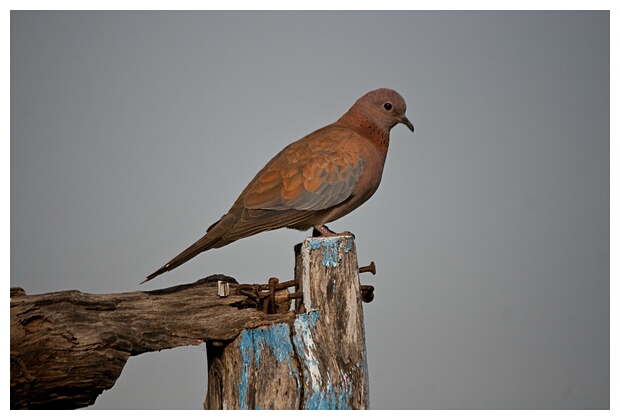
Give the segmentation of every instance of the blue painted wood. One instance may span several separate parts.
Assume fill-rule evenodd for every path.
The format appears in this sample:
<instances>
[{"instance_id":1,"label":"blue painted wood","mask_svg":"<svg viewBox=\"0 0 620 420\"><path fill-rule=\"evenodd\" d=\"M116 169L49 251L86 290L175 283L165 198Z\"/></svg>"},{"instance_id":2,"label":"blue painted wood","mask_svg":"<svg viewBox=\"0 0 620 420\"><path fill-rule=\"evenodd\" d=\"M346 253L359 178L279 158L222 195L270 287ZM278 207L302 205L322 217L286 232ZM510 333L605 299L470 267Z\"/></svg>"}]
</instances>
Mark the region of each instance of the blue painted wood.
<instances>
[{"instance_id":1,"label":"blue painted wood","mask_svg":"<svg viewBox=\"0 0 620 420\"><path fill-rule=\"evenodd\" d=\"M323 257L322 262L323 266L334 268L338 266L338 262L342 259L342 252L348 253L353 247L353 238L350 236L334 236L336 237L316 238L311 238L308 243L308 247L309 251L320 250Z\"/></svg>"},{"instance_id":2,"label":"blue painted wood","mask_svg":"<svg viewBox=\"0 0 620 420\"><path fill-rule=\"evenodd\" d=\"M281 408L288 409L359 409L368 408L368 374L361 300L359 296L359 274L354 242L352 236L337 236L326 238L309 238L302 245L297 263L302 265L296 272L303 289L303 310L295 315L291 323L281 322L269 326L243 331L233 343L231 353L219 367L217 378L221 396L219 400L222 408L259 409Z\"/></svg>"},{"instance_id":3,"label":"blue painted wood","mask_svg":"<svg viewBox=\"0 0 620 420\"><path fill-rule=\"evenodd\" d=\"M302 409L357 409L368 408L368 375L362 305L359 292L359 270L353 237L348 234L330 237L307 238L301 246L301 281L305 314L298 314L294 322L294 344L301 361L300 366L305 385L302 404Z\"/></svg>"},{"instance_id":4,"label":"blue painted wood","mask_svg":"<svg viewBox=\"0 0 620 420\"><path fill-rule=\"evenodd\" d=\"M305 391L308 396L303 402L302 409L317 409L321 410L332 409L351 409L352 391L351 381L343 370L335 373L341 380L336 383L332 380L332 374L328 372L326 376L322 375L319 365L320 359L316 351L320 343L314 343L313 333L320 316L320 311L313 311L307 314L301 314L297 316L294 325L295 334L293 340L296 349L302 364L302 370L304 374Z\"/></svg>"},{"instance_id":5,"label":"blue painted wood","mask_svg":"<svg viewBox=\"0 0 620 420\"><path fill-rule=\"evenodd\" d=\"M239 399L238 404L241 409L262 409L260 401L255 401L252 406L249 397L248 390L255 386L255 374L261 372L261 356L266 355L275 357L275 363L288 366L288 374L296 379L295 383L300 384L298 372L296 368L296 357L291 339L291 331L288 323L279 323L269 327L243 331L239 338L238 343L241 359L241 376L239 381L238 390ZM299 385L295 391L298 400L301 390ZM274 367L270 365L269 370L273 371Z\"/></svg>"}]
</instances>

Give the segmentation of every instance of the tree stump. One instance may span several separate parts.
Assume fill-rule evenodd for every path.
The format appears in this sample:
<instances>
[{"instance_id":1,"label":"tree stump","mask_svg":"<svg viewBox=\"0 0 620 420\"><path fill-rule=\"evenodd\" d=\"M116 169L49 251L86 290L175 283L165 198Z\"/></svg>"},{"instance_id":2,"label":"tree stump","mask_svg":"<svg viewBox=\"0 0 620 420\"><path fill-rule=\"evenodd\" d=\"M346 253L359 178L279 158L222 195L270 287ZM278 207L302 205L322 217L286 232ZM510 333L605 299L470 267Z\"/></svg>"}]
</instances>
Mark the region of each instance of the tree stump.
<instances>
[{"instance_id":1,"label":"tree stump","mask_svg":"<svg viewBox=\"0 0 620 420\"><path fill-rule=\"evenodd\" d=\"M208 385L205 408L212 409L368 409L368 380L362 306L360 294L359 269L353 236L336 236L325 238L309 238L296 248L296 275L303 298L296 305L297 313L293 322L285 322L245 331L228 344L207 343L209 368Z\"/></svg>"}]
</instances>

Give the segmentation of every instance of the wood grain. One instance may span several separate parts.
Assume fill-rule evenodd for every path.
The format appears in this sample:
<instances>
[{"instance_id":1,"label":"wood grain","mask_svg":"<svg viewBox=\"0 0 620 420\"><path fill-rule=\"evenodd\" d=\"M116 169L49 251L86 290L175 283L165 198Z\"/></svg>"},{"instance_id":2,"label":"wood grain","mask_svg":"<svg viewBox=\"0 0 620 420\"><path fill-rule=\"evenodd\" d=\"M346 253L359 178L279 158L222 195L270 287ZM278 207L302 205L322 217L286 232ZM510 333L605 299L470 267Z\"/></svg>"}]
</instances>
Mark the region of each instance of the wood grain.
<instances>
[{"instance_id":1,"label":"wood grain","mask_svg":"<svg viewBox=\"0 0 620 420\"><path fill-rule=\"evenodd\" d=\"M10 320L11 336L11 408L77 408L91 405L103 390L111 388L120 374L128 358L142 353L206 342L222 343L235 339L242 331L281 322L291 322L293 313L267 315L253 308L239 309L248 306L248 297L231 295L225 298L217 297L217 280L235 281L230 277L215 275L194 283L159 290L97 295L73 290L29 296L20 288L11 288Z\"/></svg>"},{"instance_id":2,"label":"wood grain","mask_svg":"<svg viewBox=\"0 0 620 420\"><path fill-rule=\"evenodd\" d=\"M244 331L233 341L222 347L207 343L209 365L208 390L204 408L216 409L368 409L368 381L362 307L356 251L352 235L325 238L310 238L296 248L296 276L303 294L303 304L299 298L295 320Z\"/></svg>"}]
</instances>

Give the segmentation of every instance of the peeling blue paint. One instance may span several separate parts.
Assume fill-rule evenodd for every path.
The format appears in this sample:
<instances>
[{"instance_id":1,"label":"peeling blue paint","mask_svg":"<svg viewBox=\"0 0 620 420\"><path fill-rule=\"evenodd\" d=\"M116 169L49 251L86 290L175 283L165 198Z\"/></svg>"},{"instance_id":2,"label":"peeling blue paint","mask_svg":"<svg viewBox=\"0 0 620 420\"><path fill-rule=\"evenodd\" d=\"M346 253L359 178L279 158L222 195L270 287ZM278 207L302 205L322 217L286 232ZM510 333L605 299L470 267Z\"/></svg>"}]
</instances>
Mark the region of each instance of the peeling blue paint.
<instances>
[{"instance_id":1,"label":"peeling blue paint","mask_svg":"<svg viewBox=\"0 0 620 420\"><path fill-rule=\"evenodd\" d=\"M314 355L315 346L313 341L312 332L320 315L318 311L312 311L309 316L305 313L297 315L294 324L295 333L293 336L293 343L297 351L299 358L302 362L301 368L303 372L303 376L306 390L314 386L315 377L320 380L318 373L318 363Z\"/></svg>"},{"instance_id":2,"label":"peeling blue paint","mask_svg":"<svg viewBox=\"0 0 620 420\"><path fill-rule=\"evenodd\" d=\"M291 339L291 333L289 325L285 323L281 323L264 330L253 330L256 332L263 331L262 336L256 338L256 343L264 343L271 348L271 350L275 358L278 363L287 363L289 374L293 376L297 385L296 393L299 399L300 389L300 381L297 369L293 367L293 361L295 357L293 346ZM255 349L256 358L259 359L259 349L257 345Z\"/></svg>"},{"instance_id":3,"label":"peeling blue paint","mask_svg":"<svg viewBox=\"0 0 620 420\"><path fill-rule=\"evenodd\" d=\"M315 311L310 311L309 315L311 324L313 328L316 327L316 324L318 320L320 317L320 312L317 310L313 310Z\"/></svg>"},{"instance_id":4,"label":"peeling blue paint","mask_svg":"<svg viewBox=\"0 0 620 420\"><path fill-rule=\"evenodd\" d=\"M302 362L302 368L305 385L305 400L303 404L303 409L351 409L350 403L353 399L351 382L344 373L339 373L340 385L335 386L329 371L326 378L321 375L318 362L314 353L316 348L313 338L313 333L320 316L320 311L312 311L307 314L299 314L296 318L294 324L295 333L293 337L293 343Z\"/></svg>"},{"instance_id":5,"label":"peeling blue paint","mask_svg":"<svg viewBox=\"0 0 620 420\"><path fill-rule=\"evenodd\" d=\"M290 339L290 329L288 324L284 323L280 324L277 324L270 328L271 334L271 345L277 361L281 363L293 357L293 348Z\"/></svg>"},{"instance_id":6,"label":"peeling blue paint","mask_svg":"<svg viewBox=\"0 0 620 420\"><path fill-rule=\"evenodd\" d=\"M342 247L346 253L347 253L352 250L353 246L353 241L352 237L348 236L349 237L346 237L344 244L343 243Z\"/></svg>"},{"instance_id":7,"label":"peeling blue paint","mask_svg":"<svg viewBox=\"0 0 620 420\"><path fill-rule=\"evenodd\" d=\"M340 249L347 253L353 248L353 241L351 237L347 236L343 237L338 235L334 237L316 238L312 238L309 243L309 250L312 251L321 248L323 257L322 264L327 267L336 267L341 258L340 255Z\"/></svg>"},{"instance_id":8,"label":"peeling blue paint","mask_svg":"<svg viewBox=\"0 0 620 420\"><path fill-rule=\"evenodd\" d=\"M242 367L241 372L241 380L238 388L239 392L239 407L242 409L248 409L247 392L250 385L250 366L255 362L255 369L259 369L260 366L261 354L269 348L278 363L287 363L289 370L289 374L294 376L298 385L297 394L299 395L300 389L299 387L300 381L298 373L293 367L294 352L289 325L285 323L280 323L267 328L259 328L251 330L246 330L242 332L239 343ZM261 409L255 405L254 409Z\"/></svg>"},{"instance_id":9,"label":"peeling blue paint","mask_svg":"<svg viewBox=\"0 0 620 420\"><path fill-rule=\"evenodd\" d=\"M312 394L303 407L306 409L331 410L338 409L342 410L351 409L350 403L352 400L352 383L345 377L341 377L341 386L334 386L331 375L328 373L328 380L326 386L318 388L313 386Z\"/></svg>"},{"instance_id":10,"label":"peeling blue paint","mask_svg":"<svg viewBox=\"0 0 620 420\"><path fill-rule=\"evenodd\" d=\"M340 259L339 256L339 252L340 238L330 238L330 240L323 243L322 255L323 257L322 264L327 267L336 267Z\"/></svg>"},{"instance_id":11,"label":"peeling blue paint","mask_svg":"<svg viewBox=\"0 0 620 420\"><path fill-rule=\"evenodd\" d=\"M320 248L322 243L322 239L312 238L311 240L310 238L309 249L311 251L312 251Z\"/></svg>"},{"instance_id":12,"label":"peeling blue paint","mask_svg":"<svg viewBox=\"0 0 620 420\"><path fill-rule=\"evenodd\" d=\"M249 369L252 362L252 349L253 345L252 332L251 330L246 330L241 333L241 337L239 344L241 355L242 366L241 379L238 387L240 407L242 409L248 409L246 398L249 381Z\"/></svg>"},{"instance_id":13,"label":"peeling blue paint","mask_svg":"<svg viewBox=\"0 0 620 420\"><path fill-rule=\"evenodd\" d=\"M281 363L293 357L293 348L290 339L290 330L288 324L283 323L281 324L277 324L265 329L257 329L253 330L254 354L257 368L260 367L260 356L263 350L268 347L271 349L277 362Z\"/></svg>"}]
</instances>

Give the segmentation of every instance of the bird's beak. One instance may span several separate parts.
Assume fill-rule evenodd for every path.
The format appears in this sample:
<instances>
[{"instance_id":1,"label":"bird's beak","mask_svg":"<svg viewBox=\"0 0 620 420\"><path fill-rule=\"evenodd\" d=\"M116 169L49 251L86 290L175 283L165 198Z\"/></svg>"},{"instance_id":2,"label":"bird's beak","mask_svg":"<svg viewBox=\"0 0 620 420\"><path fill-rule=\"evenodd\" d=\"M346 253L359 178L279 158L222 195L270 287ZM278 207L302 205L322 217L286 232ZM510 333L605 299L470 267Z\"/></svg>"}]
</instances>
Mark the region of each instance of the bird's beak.
<instances>
[{"instance_id":1,"label":"bird's beak","mask_svg":"<svg viewBox=\"0 0 620 420\"><path fill-rule=\"evenodd\" d=\"M414 132L414 128L413 124L409 121L407 117L403 115L403 116L400 121L401 123L405 125L413 132Z\"/></svg>"}]
</instances>

